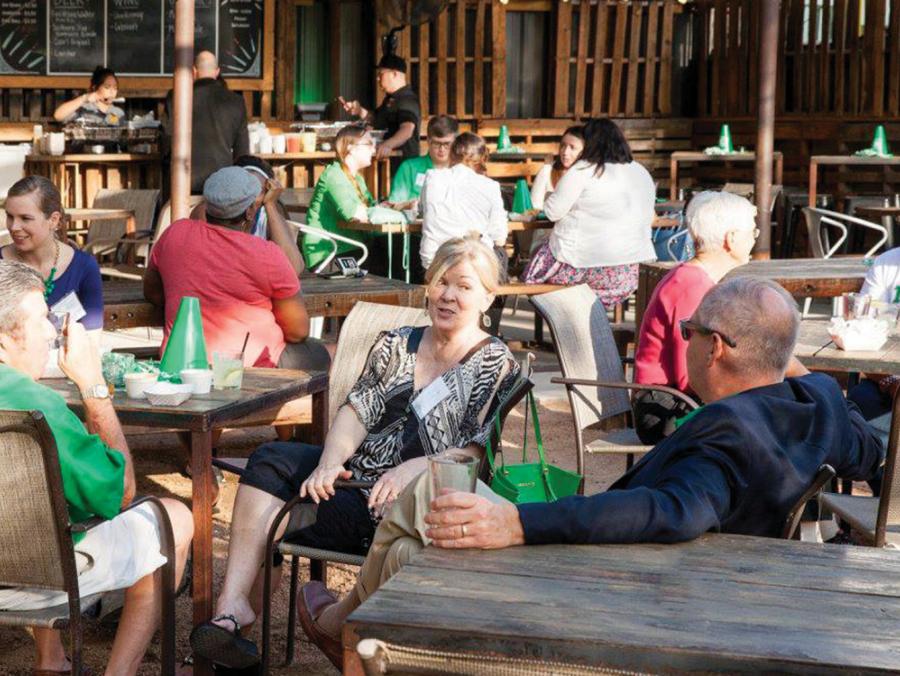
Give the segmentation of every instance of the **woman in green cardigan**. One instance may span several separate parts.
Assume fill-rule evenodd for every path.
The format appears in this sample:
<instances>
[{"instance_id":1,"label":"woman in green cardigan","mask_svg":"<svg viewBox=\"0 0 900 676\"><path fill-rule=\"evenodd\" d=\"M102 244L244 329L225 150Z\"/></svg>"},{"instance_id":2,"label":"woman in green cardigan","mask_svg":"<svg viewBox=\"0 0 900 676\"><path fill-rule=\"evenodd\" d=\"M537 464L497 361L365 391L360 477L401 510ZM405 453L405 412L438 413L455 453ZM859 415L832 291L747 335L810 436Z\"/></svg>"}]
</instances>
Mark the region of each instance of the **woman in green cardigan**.
<instances>
[{"instance_id":1,"label":"woman in green cardigan","mask_svg":"<svg viewBox=\"0 0 900 676\"><path fill-rule=\"evenodd\" d=\"M360 172L371 164L375 149L375 142L364 126L352 125L343 128L337 135L335 145L337 159L325 169L316 184L307 215L308 225L367 243L370 239L369 234L340 228L341 223L353 220L367 222L368 208L375 203ZM313 269L330 254L333 245L326 239L307 234L303 236L302 249L307 269ZM352 245L338 242L338 255L356 249Z\"/></svg>"}]
</instances>

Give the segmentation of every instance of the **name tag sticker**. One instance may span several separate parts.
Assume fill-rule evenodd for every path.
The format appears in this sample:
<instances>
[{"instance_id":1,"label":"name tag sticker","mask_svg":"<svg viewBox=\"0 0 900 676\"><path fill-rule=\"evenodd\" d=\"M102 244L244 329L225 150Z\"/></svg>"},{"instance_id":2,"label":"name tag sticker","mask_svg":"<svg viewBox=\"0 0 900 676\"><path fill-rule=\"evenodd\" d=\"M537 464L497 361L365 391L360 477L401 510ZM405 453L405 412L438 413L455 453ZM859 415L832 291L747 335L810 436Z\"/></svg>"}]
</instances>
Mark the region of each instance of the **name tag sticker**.
<instances>
[{"instance_id":1,"label":"name tag sticker","mask_svg":"<svg viewBox=\"0 0 900 676\"><path fill-rule=\"evenodd\" d=\"M79 321L86 316L86 312L74 291L71 291L50 308L52 312L61 314L70 313L70 321Z\"/></svg>"},{"instance_id":2,"label":"name tag sticker","mask_svg":"<svg viewBox=\"0 0 900 676\"><path fill-rule=\"evenodd\" d=\"M412 401L412 406L417 416L421 420L436 406L450 395L449 389L442 378L438 376L433 382L423 389L417 397Z\"/></svg>"},{"instance_id":3,"label":"name tag sticker","mask_svg":"<svg viewBox=\"0 0 900 676\"><path fill-rule=\"evenodd\" d=\"M425 173L421 173L416 176L415 183L416 187L417 187L421 188L424 184L426 175Z\"/></svg>"}]
</instances>

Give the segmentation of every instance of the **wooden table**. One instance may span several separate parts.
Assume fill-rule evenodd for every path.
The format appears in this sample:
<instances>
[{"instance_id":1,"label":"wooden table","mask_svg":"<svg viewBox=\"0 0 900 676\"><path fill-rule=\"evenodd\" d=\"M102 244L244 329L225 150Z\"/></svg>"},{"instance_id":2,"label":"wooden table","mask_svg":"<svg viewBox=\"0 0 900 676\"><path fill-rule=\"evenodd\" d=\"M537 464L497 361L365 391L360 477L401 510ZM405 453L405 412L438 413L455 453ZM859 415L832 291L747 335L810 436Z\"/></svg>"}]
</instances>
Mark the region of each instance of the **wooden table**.
<instances>
[{"instance_id":1,"label":"wooden table","mask_svg":"<svg viewBox=\"0 0 900 676\"><path fill-rule=\"evenodd\" d=\"M372 275L361 279L351 278L324 279L315 275L303 274L301 278L301 290L309 316L345 317L358 300L399 306L422 307L424 300L424 287ZM104 307L104 326L106 330L151 326L163 326L163 311L144 299L141 281L110 280L103 283Z\"/></svg>"},{"instance_id":2,"label":"wooden table","mask_svg":"<svg viewBox=\"0 0 900 676\"><path fill-rule=\"evenodd\" d=\"M830 259L789 259L755 260L732 271L727 277L743 275L771 279L781 284L792 296L821 298L836 297L846 293L859 291L865 278L867 270L862 257L843 257ZM638 288L636 294L636 324L639 328L643 313L658 282L678 263L674 262L640 263Z\"/></svg>"},{"instance_id":3,"label":"wooden table","mask_svg":"<svg viewBox=\"0 0 900 676\"><path fill-rule=\"evenodd\" d=\"M900 157L883 158L879 157L862 157L851 155L839 155L835 156L825 155L815 155L810 157L809 174L809 206L816 207L818 172L819 166L883 166L900 165Z\"/></svg>"},{"instance_id":4,"label":"wooden table","mask_svg":"<svg viewBox=\"0 0 900 676\"><path fill-rule=\"evenodd\" d=\"M28 155L25 160L24 171L26 175L36 174L49 178L60 191L64 208L69 209L86 207L92 203L96 192L102 188L157 188L162 186L162 162L159 154L119 153L69 153L61 155Z\"/></svg>"},{"instance_id":5,"label":"wooden table","mask_svg":"<svg viewBox=\"0 0 900 676\"><path fill-rule=\"evenodd\" d=\"M213 562L212 535L213 479L210 471L212 454L212 435L214 431L239 423L241 419L251 415L256 419L270 411L274 420L279 407L286 402L312 394L313 428L312 443L323 443L328 423L328 377L326 372L310 372L282 369L245 369L241 390L213 391L207 395L195 395L178 407L154 407L145 400L128 399L123 392L116 391L113 401L119 421L123 424L190 431L191 435L192 509L194 524L193 557L193 624L208 620L213 613ZM84 415L83 403L77 388L65 379L50 379L41 381L62 395L71 409L83 419Z\"/></svg>"},{"instance_id":6,"label":"wooden table","mask_svg":"<svg viewBox=\"0 0 900 676\"><path fill-rule=\"evenodd\" d=\"M707 534L689 543L670 545L536 546L484 552L426 549L349 616L343 630L345 674L363 674L354 650L359 638L376 638L389 643L454 653L471 652L538 662L556 661L646 673L792 673L797 674L896 673L900 666L900 558L892 551L743 536Z\"/></svg>"},{"instance_id":7,"label":"wooden table","mask_svg":"<svg viewBox=\"0 0 900 676\"><path fill-rule=\"evenodd\" d=\"M887 343L878 351L846 351L838 349L832 342L827 330L829 319L808 319L802 321L797 344L795 350L795 355L809 370L834 371L856 374L862 373L883 374L900 374L900 337L896 336L889 337Z\"/></svg>"},{"instance_id":8,"label":"wooden table","mask_svg":"<svg viewBox=\"0 0 900 676\"><path fill-rule=\"evenodd\" d=\"M678 197L678 163L703 163L756 162L755 152L739 152L717 155L707 154L701 151L675 151L670 158L670 201L676 201ZM774 184L783 186L783 154L775 150L773 157L775 163Z\"/></svg>"}]
</instances>

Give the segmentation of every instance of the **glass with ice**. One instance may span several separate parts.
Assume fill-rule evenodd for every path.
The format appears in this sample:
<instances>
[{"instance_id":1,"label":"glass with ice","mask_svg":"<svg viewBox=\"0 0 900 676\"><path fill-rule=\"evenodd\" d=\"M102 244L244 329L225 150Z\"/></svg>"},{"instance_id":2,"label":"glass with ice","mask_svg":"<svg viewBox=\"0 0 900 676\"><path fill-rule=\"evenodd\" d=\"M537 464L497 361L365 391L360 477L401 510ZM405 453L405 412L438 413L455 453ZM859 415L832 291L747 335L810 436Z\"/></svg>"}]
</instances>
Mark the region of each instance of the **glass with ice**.
<instances>
[{"instance_id":1,"label":"glass with ice","mask_svg":"<svg viewBox=\"0 0 900 676\"><path fill-rule=\"evenodd\" d=\"M240 389L242 384L242 378L244 369L243 362L243 357L241 353L237 352L221 351L223 352L214 352L212 361L213 369L213 386L216 390L233 389Z\"/></svg>"}]
</instances>

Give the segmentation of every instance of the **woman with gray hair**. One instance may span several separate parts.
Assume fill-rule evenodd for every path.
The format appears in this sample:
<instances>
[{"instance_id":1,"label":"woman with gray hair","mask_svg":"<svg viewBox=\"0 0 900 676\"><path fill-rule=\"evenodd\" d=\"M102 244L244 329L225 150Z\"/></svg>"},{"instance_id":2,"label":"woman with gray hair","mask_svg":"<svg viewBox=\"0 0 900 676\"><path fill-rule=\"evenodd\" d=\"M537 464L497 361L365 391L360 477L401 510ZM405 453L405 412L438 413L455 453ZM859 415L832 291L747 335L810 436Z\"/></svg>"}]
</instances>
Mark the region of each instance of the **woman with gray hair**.
<instances>
[{"instance_id":1,"label":"woman with gray hair","mask_svg":"<svg viewBox=\"0 0 900 676\"><path fill-rule=\"evenodd\" d=\"M748 262L758 231L755 225L756 208L745 198L726 192L707 191L697 194L687 207L686 222L696 250L695 257L670 271L655 288L643 316L635 358L635 383L665 385L690 394L686 359L687 341L680 333L679 320L690 318L708 290L733 269ZM676 420L688 413L685 403L673 396L662 392L643 391L634 395L633 406L637 433L643 443L653 445L674 431Z\"/></svg>"}]
</instances>

